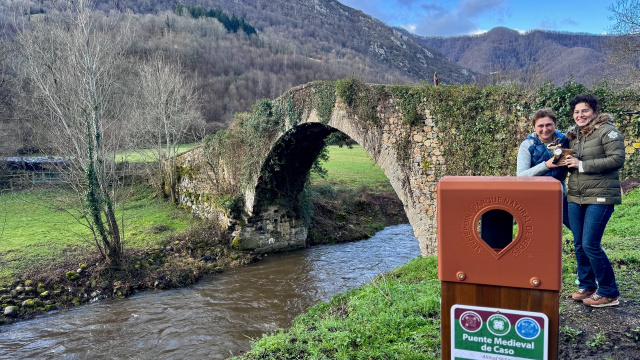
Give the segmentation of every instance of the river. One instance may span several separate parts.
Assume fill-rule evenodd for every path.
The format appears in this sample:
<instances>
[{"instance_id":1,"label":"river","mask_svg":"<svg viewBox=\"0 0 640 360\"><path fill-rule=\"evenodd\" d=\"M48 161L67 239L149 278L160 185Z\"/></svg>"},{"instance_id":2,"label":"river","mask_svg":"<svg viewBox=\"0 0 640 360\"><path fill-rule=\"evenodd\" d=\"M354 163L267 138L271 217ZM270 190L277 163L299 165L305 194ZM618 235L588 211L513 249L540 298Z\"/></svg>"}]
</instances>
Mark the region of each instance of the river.
<instances>
[{"instance_id":1,"label":"river","mask_svg":"<svg viewBox=\"0 0 640 360\"><path fill-rule=\"evenodd\" d=\"M386 228L369 239L356 242L318 246L304 250L267 256L260 262L226 271L221 274L203 279L193 286L174 290L141 292L126 299L105 300L64 311L57 311L34 319L0 327L0 359L7 359L184 359L226 359L249 349L251 339L259 338L263 333L289 327L293 318L318 302L329 300L332 296L363 284L379 273L393 269L420 255L418 244L410 225L399 225Z\"/></svg>"}]
</instances>

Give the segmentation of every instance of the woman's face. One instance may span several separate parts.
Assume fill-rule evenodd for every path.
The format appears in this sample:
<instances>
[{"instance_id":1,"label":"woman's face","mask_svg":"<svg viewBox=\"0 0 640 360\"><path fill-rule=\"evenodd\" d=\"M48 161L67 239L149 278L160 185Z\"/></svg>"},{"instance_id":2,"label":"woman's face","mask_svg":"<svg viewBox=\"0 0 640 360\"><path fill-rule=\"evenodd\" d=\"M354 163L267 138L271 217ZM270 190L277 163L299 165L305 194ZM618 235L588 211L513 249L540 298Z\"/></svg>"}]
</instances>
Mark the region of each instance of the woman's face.
<instances>
[{"instance_id":1,"label":"woman's face","mask_svg":"<svg viewBox=\"0 0 640 360\"><path fill-rule=\"evenodd\" d=\"M552 119L548 117L543 117L536 120L534 127L534 129L538 137L538 139L544 143L550 143L553 139L554 133L555 135L556 125Z\"/></svg>"},{"instance_id":2,"label":"woman's face","mask_svg":"<svg viewBox=\"0 0 640 360\"><path fill-rule=\"evenodd\" d=\"M578 126L583 126L587 124L597 115L589 105L588 103L584 102L576 105L574 109L573 116L574 120Z\"/></svg>"}]
</instances>

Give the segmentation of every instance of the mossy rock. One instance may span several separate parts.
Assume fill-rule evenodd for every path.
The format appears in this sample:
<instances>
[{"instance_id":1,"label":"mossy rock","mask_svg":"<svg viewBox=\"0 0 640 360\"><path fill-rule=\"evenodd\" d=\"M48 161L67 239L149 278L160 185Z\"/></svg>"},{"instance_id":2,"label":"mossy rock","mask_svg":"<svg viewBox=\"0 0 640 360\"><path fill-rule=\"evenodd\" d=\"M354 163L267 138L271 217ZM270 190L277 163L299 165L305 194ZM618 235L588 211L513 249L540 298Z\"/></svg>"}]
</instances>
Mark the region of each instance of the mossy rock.
<instances>
[{"instance_id":1,"label":"mossy rock","mask_svg":"<svg viewBox=\"0 0 640 360\"><path fill-rule=\"evenodd\" d=\"M6 306L3 312L4 316L10 317L14 317L18 315L19 311L19 310L17 307L13 306L8 306L7 308Z\"/></svg>"},{"instance_id":2,"label":"mossy rock","mask_svg":"<svg viewBox=\"0 0 640 360\"><path fill-rule=\"evenodd\" d=\"M27 287L31 286L33 285L33 281L31 280L27 280L24 282L24 286Z\"/></svg>"},{"instance_id":3,"label":"mossy rock","mask_svg":"<svg viewBox=\"0 0 640 360\"><path fill-rule=\"evenodd\" d=\"M218 273L222 272L225 270L221 267L218 266L214 268L214 271Z\"/></svg>"},{"instance_id":4,"label":"mossy rock","mask_svg":"<svg viewBox=\"0 0 640 360\"><path fill-rule=\"evenodd\" d=\"M25 308L34 308L36 305L34 300L32 299L27 299L22 302L22 307Z\"/></svg>"},{"instance_id":5,"label":"mossy rock","mask_svg":"<svg viewBox=\"0 0 640 360\"><path fill-rule=\"evenodd\" d=\"M48 304L50 305L45 305L44 310L46 312L50 311L55 310L58 308L57 304Z\"/></svg>"},{"instance_id":6,"label":"mossy rock","mask_svg":"<svg viewBox=\"0 0 640 360\"><path fill-rule=\"evenodd\" d=\"M40 297L45 299L50 297L51 293L49 291L45 291L40 293Z\"/></svg>"}]
</instances>

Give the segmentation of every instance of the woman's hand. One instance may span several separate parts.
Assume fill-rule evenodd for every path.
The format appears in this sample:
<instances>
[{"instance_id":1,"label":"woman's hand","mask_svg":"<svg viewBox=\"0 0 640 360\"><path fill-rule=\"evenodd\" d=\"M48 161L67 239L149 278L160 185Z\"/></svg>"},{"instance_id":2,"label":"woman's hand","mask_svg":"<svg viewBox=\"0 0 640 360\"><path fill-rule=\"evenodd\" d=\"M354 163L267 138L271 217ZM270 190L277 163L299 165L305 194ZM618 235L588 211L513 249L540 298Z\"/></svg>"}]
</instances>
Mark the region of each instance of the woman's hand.
<instances>
[{"instance_id":1,"label":"woman's hand","mask_svg":"<svg viewBox=\"0 0 640 360\"><path fill-rule=\"evenodd\" d=\"M570 168L578 168L579 166L580 161L579 159L574 157L571 155L567 155L565 158L566 165Z\"/></svg>"},{"instance_id":2,"label":"woman's hand","mask_svg":"<svg viewBox=\"0 0 640 360\"><path fill-rule=\"evenodd\" d=\"M566 161L565 157L561 157L555 164L553 163L554 159L554 156L546 161L545 162L546 166L550 169L562 166L566 166Z\"/></svg>"}]
</instances>

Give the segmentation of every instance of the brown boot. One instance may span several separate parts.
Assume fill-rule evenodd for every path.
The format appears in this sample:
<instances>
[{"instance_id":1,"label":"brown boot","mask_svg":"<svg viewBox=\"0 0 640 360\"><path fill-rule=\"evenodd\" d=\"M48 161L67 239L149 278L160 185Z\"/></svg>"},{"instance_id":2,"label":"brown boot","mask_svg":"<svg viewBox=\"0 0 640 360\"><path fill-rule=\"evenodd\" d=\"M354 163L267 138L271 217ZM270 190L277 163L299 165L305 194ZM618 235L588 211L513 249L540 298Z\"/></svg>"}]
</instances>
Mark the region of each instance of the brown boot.
<instances>
[{"instance_id":1,"label":"brown boot","mask_svg":"<svg viewBox=\"0 0 640 360\"><path fill-rule=\"evenodd\" d=\"M618 297L611 298L607 298L599 295L598 294L594 294L588 298L584 299L583 302L585 305L593 307L602 307L615 306L619 305L619 302Z\"/></svg>"},{"instance_id":2,"label":"brown boot","mask_svg":"<svg viewBox=\"0 0 640 360\"><path fill-rule=\"evenodd\" d=\"M595 290L579 289L577 291L572 294L572 299L575 301L582 301L595 293Z\"/></svg>"}]
</instances>

